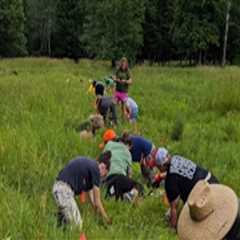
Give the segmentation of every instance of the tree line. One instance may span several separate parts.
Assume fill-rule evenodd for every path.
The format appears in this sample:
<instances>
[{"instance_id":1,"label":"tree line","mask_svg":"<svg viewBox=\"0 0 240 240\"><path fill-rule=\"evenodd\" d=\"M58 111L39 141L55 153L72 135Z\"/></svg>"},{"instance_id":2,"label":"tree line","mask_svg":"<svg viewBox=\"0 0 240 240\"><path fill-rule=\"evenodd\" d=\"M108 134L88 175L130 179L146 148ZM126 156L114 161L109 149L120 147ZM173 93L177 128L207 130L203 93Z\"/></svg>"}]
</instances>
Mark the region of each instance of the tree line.
<instances>
[{"instance_id":1,"label":"tree line","mask_svg":"<svg viewBox=\"0 0 240 240\"><path fill-rule=\"evenodd\" d=\"M67 57L77 61L81 58L95 58L112 60L113 63L122 56L128 57L132 62L148 60L152 62L167 63L174 61L191 64L216 64L225 63L227 58L228 63L240 63L240 0L89 0L0 0L0 57L34 56Z\"/></svg>"}]
</instances>

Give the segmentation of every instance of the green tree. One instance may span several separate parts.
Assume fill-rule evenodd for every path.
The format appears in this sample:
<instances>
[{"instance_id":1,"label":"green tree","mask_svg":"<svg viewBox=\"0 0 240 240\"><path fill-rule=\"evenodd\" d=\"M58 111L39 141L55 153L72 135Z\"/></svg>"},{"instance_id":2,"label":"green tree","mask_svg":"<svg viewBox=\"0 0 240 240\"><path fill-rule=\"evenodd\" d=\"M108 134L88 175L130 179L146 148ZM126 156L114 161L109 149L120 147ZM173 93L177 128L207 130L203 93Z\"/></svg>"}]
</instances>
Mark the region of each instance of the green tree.
<instances>
[{"instance_id":1,"label":"green tree","mask_svg":"<svg viewBox=\"0 0 240 240\"><path fill-rule=\"evenodd\" d=\"M27 54L26 49L26 38L24 32L24 20L25 20L23 4L22 0L0 0L0 56L7 57L22 56Z\"/></svg>"},{"instance_id":2,"label":"green tree","mask_svg":"<svg viewBox=\"0 0 240 240\"><path fill-rule=\"evenodd\" d=\"M227 58L228 62L236 64L240 64L240 0L232 0L231 3L232 3L232 7L230 13L231 17L230 18L229 25L229 29L227 49ZM225 8L224 6L225 12L223 13L226 13L227 6L226 8L227 2L229 0L225 0Z\"/></svg>"},{"instance_id":3,"label":"green tree","mask_svg":"<svg viewBox=\"0 0 240 240\"><path fill-rule=\"evenodd\" d=\"M144 30L144 40L143 57L150 60L155 61L163 61L171 59L172 55L174 52L174 47L172 41L171 33L171 29L173 18L173 8L175 0L147 0L146 5L145 17Z\"/></svg>"},{"instance_id":4,"label":"green tree","mask_svg":"<svg viewBox=\"0 0 240 240\"><path fill-rule=\"evenodd\" d=\"M25 0L26 24L26 34L28 41L27 47L30 54L37 55L46 55L51 56L52 52L52 44L53 46L52 40L55 27L55 15L56 1L52 0Z\"/></svg>"},{"instance_id":5,"label":"green tree","mask_svg":"<svg viewBox=\"0 0 240 240\"><path fill-rule=\"evenodd\" d=\"M130 61L134 61L140 49L143 45L143 28L145 4L145 0L115 0L111 1L105 0L100 1L96 0L90 0L87 9L87 14L85 20L83 42L86 50L91 56L105 59L116 60L123 56L129 57Z\"/></svg>"},{"instance_id":6,"label":"green tree","mask_svg":"<svg viewBox=\"0 0 240 240\"><path fill-rule=\"evenodd\" d=\"M219 46L220 42L220 30L218 25L216 19L218 19L218 12L220 1L216 0L190 0L192 1L184 0L177 0L175 10L174 16L173 33L173 38L180 54L182 54L190 60L194 59L196 63L197 62L201 64L207 57L207 52L209 48L215 46Z\"/></svg>"},{"instance_id":7,"label":"green tree","mask_svg":"<svg viewBox=\"0 0 240 240\"><path fill-rule=\"evenodd\" d=\"M56 9L56 32L54 36L54 52L55 56L62 57L68 57L77 60L84 55L84 52L81 43L81 38L83 30L83 24L85 4L85 0L59 0Z\"/></svg>"}]
</instances>

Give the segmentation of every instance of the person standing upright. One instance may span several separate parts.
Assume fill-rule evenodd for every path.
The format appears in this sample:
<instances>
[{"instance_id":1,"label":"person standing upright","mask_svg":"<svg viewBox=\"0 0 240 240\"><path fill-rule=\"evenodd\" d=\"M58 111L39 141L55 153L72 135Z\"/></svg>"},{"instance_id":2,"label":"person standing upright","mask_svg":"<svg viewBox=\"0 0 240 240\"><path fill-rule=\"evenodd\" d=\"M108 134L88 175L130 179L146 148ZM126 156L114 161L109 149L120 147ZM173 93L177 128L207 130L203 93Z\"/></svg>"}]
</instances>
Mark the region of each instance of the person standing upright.
<instances>
[{"instance_id":1,"label":"person standing upright","mask_svg":"<svg viewBox=\"0 0 240 240\"><path fill-rule=\"evenodd\" d=\"M120 61L120 63L115 75L113 77L116 83L115 99L117 102L117 103L121 104L122 115L124 118L125 108L125 104L128 98L128 93L129 85L133 84L132 83L131 72L130 74L129 66L127 58L123 57Z\"/></svg>"}]
</instances>

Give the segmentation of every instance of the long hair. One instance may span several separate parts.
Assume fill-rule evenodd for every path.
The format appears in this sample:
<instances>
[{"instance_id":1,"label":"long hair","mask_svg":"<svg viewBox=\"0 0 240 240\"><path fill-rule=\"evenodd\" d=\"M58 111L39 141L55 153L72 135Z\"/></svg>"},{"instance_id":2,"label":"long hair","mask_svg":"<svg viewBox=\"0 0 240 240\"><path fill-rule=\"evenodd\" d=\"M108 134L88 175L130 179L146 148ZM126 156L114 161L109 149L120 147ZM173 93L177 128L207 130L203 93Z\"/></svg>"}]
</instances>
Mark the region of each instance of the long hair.
<instances>
[{"instance_id":1,"label":"long hair","mask_svg":"<svg viewBox=\"0 0 240 240\"><path fill-rule=\"evenodd\" d=\"M129 69L129 65L128 60L126 57L122 57L124 58L121 58L120 62L119 69L124 69L122 67L125 62L126 64L126 69L123 70L128 70Z\"/></svg>"},{"instance_id":2,"label":"long hair","mask_svg":"<svg viewBox=\"0 0 240 240\"><path fill-rule=\"evenodd\" d=\"M110 160L112 156L111 151L107 151L103 153L99 156L98 161L100 163L104 163L106 166L107 170L109 170L111 165L111 161Z\"/></svg>"},{"instance_id":3,"label":"long hair","mask_svg":"<svg viewBox=\"0 0 240 240\"><path fill-rule=\"evenodd\" d=\"M132 147L132 141L128 132L124 132L121 137L120 140L120 141L126 145L128 145L128 146Z\"/></svg>"}]
</instances>

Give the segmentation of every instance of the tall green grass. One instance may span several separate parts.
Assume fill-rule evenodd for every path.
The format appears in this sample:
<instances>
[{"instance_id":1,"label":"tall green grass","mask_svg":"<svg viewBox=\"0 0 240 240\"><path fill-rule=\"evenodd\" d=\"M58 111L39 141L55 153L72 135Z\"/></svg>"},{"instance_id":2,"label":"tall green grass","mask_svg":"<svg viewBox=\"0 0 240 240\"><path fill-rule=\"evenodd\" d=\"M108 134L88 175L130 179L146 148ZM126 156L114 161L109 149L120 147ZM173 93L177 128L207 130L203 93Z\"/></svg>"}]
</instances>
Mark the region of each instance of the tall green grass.
<instances>
[{"instance_id":1,"label":"tall green grass","mask_svg":"<svg viewBox=\"0 0 240 240\"><path fill-rule=\"evenodd\" d=\"M79 231L67 229L64 231L56 227L55 211L56 207L51 195L51 189L56 175L66 162L78 155L83 155L95 158L100 153L97 147L101 140L100 132L95 139L84 142L80 140L78 134L69 126L73 123L84 121L93 110L92 105L93 97L86 93L90 79L99 79L111 73L110 64L103 62L97 62L82 60L79 64L75 64L68 60L30 59L1 60L0 64L0 206L0 239L79 239ZM140 116L138 127L142 134L150 139L157 145L167 146L171 152L181 154L210 169L220 180L234 188L236 192L240 194L239 180L240 154L239 148L240 134L240 69L236 67L230 67L223 69L210 67L192 68L169 68L142 66L137 66L132 70L134 83L130 90L130 95L138 102L140 109ZM159 197L150 196L146 198L137 209L124 203L117 203L112 201L104 202L109 214L113 219L113 225L109 227L104 226L99 218L95 218L92 210L87 204L80 206L84 221L84 231L89 239L176 239L175 235L167 226L164 220L165 208ZM119 133L125 129L131 129L131 125L123 124L116 129ZM140 178L139 169L135 166L135 177Z\"/></svg>"}]
</instances>

